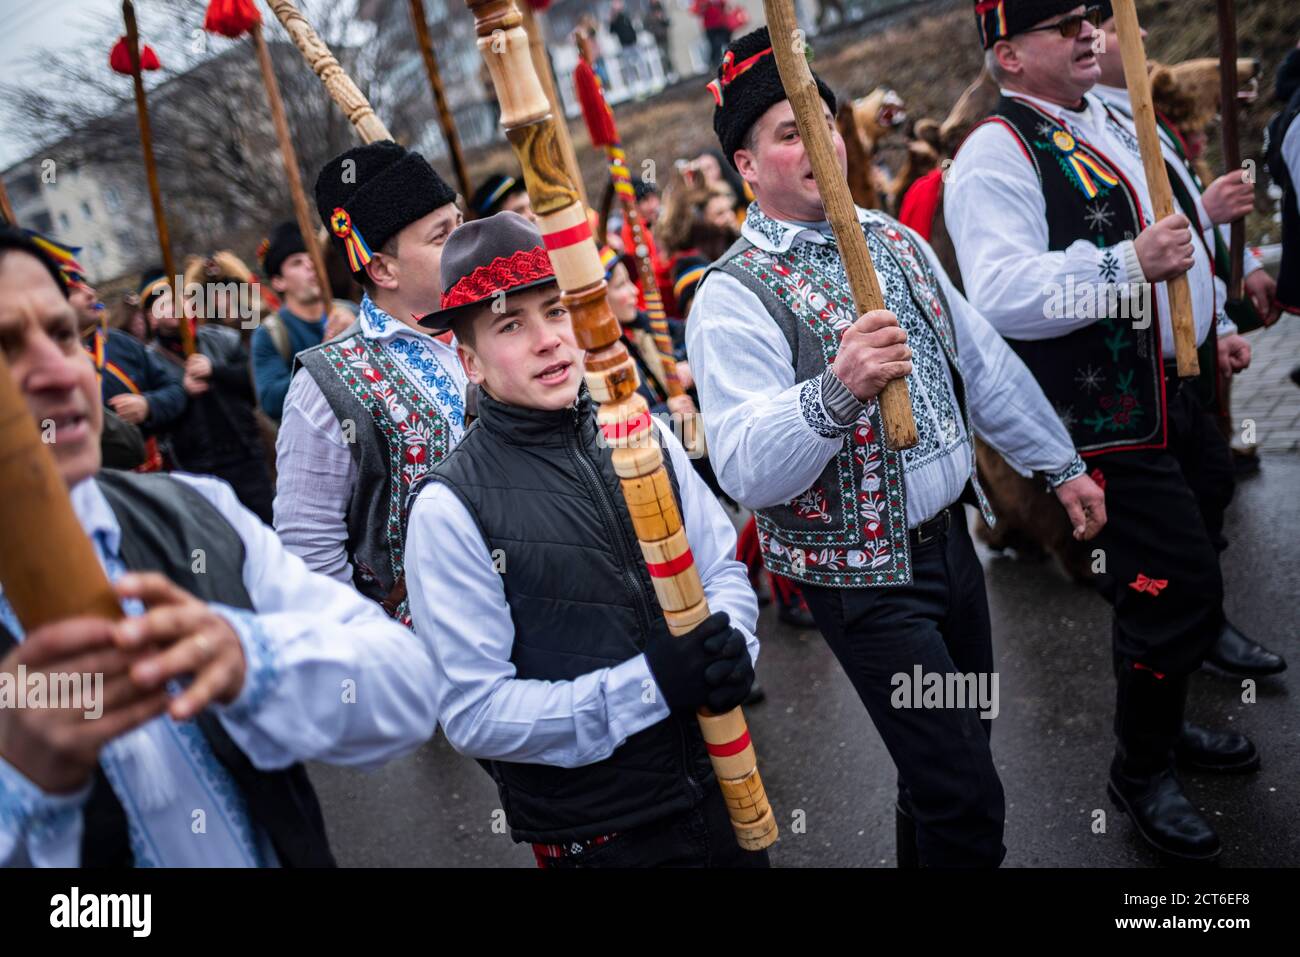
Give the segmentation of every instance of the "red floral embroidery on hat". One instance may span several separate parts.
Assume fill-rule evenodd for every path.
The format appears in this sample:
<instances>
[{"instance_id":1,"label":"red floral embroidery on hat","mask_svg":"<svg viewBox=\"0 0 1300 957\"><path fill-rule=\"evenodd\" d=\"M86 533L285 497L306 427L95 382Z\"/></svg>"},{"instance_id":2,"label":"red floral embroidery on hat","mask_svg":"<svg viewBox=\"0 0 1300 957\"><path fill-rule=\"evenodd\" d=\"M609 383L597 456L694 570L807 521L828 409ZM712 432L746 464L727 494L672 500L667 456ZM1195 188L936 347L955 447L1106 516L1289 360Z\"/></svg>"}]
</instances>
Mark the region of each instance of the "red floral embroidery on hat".
<instances>
[{"instance_id":1,"label":"red floral embroidery on hat","mask_svg":"<svg viewBox=\"0 0 1300 957\"><path fill-rule=\"evenodd\" d=\"M497 257L489 264L477 267L469 274L456 281L442 296L441 306L444 310L484 300L499 292L506 292L541 279L553 277L554 273L550 260L543 245L531 249L518 251L507 257Z\"/></svg>"}]
</instances>

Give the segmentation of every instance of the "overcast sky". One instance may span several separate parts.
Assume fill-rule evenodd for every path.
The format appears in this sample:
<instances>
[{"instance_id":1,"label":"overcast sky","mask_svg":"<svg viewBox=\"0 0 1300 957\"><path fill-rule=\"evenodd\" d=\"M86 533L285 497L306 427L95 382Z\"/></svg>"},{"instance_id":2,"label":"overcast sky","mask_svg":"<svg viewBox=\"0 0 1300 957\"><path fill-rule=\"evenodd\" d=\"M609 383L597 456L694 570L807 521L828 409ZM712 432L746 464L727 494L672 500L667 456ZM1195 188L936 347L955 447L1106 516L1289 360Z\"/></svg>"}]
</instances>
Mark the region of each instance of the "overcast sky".
<instances>
[{"instance_id":1,"label":"overcast sky","mask_svg":"<svg viewBox=\"0 0 1300 957\"><path fill-rule=\"evenodd\" d=\"M126 32L121 23L121 0L0 0L0 77L6 81L37 86L50 80L40 64L60 58L81 57L108 71L107 59L115 35L106 40L105 18L111 18L117 26L117 35ZM0 112L0 169L4 169L34 151L40 144L28 140L6 123L6 115ZM134 0L144 41L150 42L149 27L166 15L165 0ZM300 0L298 5L310 18L314 7L323 2L338 5L339 0ZM257 3L264 20L270 20L277 34L284 35L265 3ZM129 96L130 84L124 77L123 96ZM217 38L217 45L227 42Z\"/></svg>"},{"instance_id":2,"label":"overcast sky","mask_svg":"<svg viewBox=\"0 0 1300 957\"><path fill-rule=\"evenodd\" d=\"M105 46L99 24L105 16L120 16L121 0L0 0L0 74L6 81L37 86L42 82L41 59L95 55L102 58L106 68L110 43ZM0 168L4 168L28 154L39 145L21 138L8 126L0 138Z\"/></svg>"}]
</instances>

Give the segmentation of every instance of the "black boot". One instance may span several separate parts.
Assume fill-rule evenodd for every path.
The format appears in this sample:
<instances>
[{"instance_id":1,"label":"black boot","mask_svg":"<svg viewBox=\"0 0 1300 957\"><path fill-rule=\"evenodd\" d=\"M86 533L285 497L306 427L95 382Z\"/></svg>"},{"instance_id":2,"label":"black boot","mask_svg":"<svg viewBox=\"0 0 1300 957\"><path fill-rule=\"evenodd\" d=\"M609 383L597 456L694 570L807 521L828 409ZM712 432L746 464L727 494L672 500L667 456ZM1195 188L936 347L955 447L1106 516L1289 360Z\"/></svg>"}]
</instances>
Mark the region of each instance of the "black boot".
<instances>
[{"instance_id":1,"label":"black boot","mask_svg":"<svg viewBox=\"0 0 1300 957\"><path fill-rule=\"evenodd\" d=\"M1185 795L1173 770L1174 749L1183 728L1182 717L1187 685L1187 677L1168 674L1159 677L1152 671L1131 662L1117 663L1116 754L1111 767L1108 793L1114 803L1130 817L1139 835L1154 848L1172 858L1189 862L1212 861L1222 849L1216 832Z\"/></svg>"},{"instance_id":2,"label":"black boot","mask_svg":"<svg viewBox=\"0 0 1300 957\"><path fill-rule=\"evenodd\" d=\"M914 819L900 806L896 805L896 843L897 865L898 869L919 869L919 859L916 840L916 829Z\"/></svg>"},{"instance_id":3,"label":"black boot","mask_svg":"<svg viewBox=\"0 0 1300 957\"><path fill-rule=\"evenodd\" d=\"M1236 732L1211 730L1185 721L1182 731L1175 746L1175 756L1178 764L1188 769L1229 774L1254 772L1259 769L1260 763L1259 753L1253 743L1245 736Z\"/></svg>"},{"instance_id":4,"label":"black boot","mask_svg":"<svg viewBox=\"0 0 1300 957\"><path fill-rule=\"evenodd\" d=\"M1206 657L1206 662L1233 674L1249 677L1261 677L1277 674L1285 670L1287 665L1282 657L1250 639L1225 619L1224 624L1219 636Z\"/></svg>"}]
</instances>

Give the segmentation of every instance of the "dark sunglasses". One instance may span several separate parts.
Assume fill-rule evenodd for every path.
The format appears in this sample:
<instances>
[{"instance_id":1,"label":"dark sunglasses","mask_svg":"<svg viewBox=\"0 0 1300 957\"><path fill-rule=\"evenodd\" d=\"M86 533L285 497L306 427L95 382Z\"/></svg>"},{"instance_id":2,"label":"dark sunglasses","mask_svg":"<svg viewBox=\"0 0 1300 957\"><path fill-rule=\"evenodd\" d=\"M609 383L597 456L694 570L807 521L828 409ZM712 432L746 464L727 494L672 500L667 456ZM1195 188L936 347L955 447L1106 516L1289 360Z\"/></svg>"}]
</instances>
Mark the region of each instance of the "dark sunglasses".
<instances>
[{"instance_id":1,"label":"dark sunglasses","mask_svg":"<svg viewBox=\"0 0 1300 957\"><path fill-rule=\"evenodd\" d=\"M1074 39L1080 34L1082 25L1085 20L1095 28L1099 28L1102 21L1102 12L1100 6L1089 6L1083 14L1072 14L1052 23L1037 27L1026 29L1022 33L1057 30L1062 38L1069 39Z\"/></svg>"}]
</instances>

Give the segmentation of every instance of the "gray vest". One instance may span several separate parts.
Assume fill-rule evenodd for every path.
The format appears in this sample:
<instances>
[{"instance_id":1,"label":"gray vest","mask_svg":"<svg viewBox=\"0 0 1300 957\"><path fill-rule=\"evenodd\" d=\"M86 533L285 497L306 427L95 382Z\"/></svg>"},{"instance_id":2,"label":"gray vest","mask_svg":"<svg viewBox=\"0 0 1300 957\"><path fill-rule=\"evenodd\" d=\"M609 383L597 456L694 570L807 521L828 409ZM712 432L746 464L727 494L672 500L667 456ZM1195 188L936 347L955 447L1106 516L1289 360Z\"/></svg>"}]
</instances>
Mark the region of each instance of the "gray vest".
<instances>
[{"instance_id":1,"label":"gray vest","mask_svg":"<svg viewBox=\"0 0 1300 957\"><path fill-rule=\"evenodd\" d=\"M403 551L410 489L451 449L451 427L439 409L406 381L405 373L380 345L365 336L356 324L350 333L298 354L295 363L308 371L322 392L341 427L358 471L345 516L348 537L346 545L356 588L410 628L411 623L404 576Z\"/></svg>"},{"instance_id":2,"label":"gray vest","mask_svg":"<svg viewBox=\"0 0 1300 957\"><path fill-rule=\"evenodd\" d=\"M912 575L905 503L904 454L913 467L944 450L946 437L933 429L931 416L917 416L919 445L903 454L885 448L878 403L872 401L839 451L808 490L789 502L756 512L761 552L768 570L802 582L827 587L878 587L910 583ZM843 331L857 318L837 246L798 240L784 253L770 254L742 238L712 266L732 276L757 296L790 345L796 381L809 383L810 391L833 359ZM880 214L871 214L863 228L888 308L907 332L914 355L914 374L941 383L946 362L960 409L937 415L942 427L953 428L957 413L963 418L967 443L973 434L957 359L956 339L946 298L924 254L896 222ZM749 226L775 238L784 228L751 205ZM995 521L975 475L973 448L970 482L986 521Z\"/></svg>"},{"instance_id":3,"label":"gray vest","mask_svg":"<svg viewBox=\"0 0 1300 957\"><path fill-rule=\"evenodd\" d=\"M166 475L102 470L95 479L121 525L121 560L131 571L157 571L201 600L253 611L253 603L243 583L244 545L237 532L212 504L195 490ZM283 867L334 867L320 807L304 767L299 763L276 771L256 768L209 708L194 719L212 753L235 782L253 823L267 834ZM97 767L90 795L83 809L81 865L89 868L128 867L140 864L132 850L126 813L101 767ZM15 638L0 626L0 658L15 644ZM195 549L203 548L206 563L196 572L193 560Z\"/></svg>"}]
</instances>

